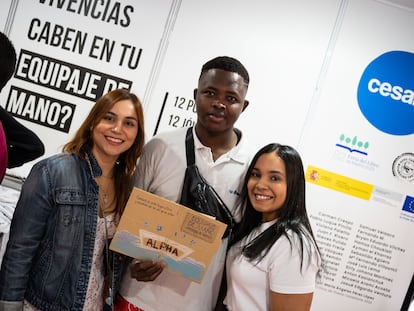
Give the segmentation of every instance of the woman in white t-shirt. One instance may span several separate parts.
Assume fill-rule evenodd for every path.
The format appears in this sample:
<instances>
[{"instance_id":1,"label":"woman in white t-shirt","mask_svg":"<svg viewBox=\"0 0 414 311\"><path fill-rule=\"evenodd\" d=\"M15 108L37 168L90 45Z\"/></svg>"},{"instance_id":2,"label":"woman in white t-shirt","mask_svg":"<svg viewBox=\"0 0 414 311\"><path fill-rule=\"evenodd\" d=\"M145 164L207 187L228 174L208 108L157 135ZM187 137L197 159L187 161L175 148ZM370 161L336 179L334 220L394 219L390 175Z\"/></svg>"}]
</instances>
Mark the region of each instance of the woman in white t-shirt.
<instances>
[{"instance_id":1,"label":"woman in white t-shirt","mask_svg":"<svg viewBox=\"0 0 414 311\"><path fill-rule=\"evenodd\" d=\"M312 232L305 205L305 183L303 166L300 156L296 150L289 146L274 143L265 146L257 152L248 169L243 187L242 200L242 218L233 236L227 258L226 266L227 292L224 302L228 310L247 311L264 310L289 310L302 311L309 310L311 305L317 276L321 266L321 259L318 247Z\"/></svg>"}]
</instances>

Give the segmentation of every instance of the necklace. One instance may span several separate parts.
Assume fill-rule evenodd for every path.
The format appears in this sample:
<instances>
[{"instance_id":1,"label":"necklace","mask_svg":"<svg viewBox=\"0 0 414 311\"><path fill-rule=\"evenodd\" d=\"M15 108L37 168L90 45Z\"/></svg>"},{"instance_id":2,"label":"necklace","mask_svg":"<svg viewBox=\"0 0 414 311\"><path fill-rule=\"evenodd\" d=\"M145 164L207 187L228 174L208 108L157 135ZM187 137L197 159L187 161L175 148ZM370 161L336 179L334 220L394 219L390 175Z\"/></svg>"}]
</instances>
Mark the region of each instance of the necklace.
<instances>
[{"instance_id":1,"label":"necklace","mask_svg":"<svg viewBox=\"0 0 414 311\"><path fill-rule=\"evenodd\" d=\"M113 176L105 176L103 175L99 176L95 176L93 172L89 157L87 155L86 158L91 174L98 186L98 198L99 196L98 209L102 217L106 217L104 211L111 207L114 202L114 197L113 193L114 191L113 186L114 188L113 181Z\"/></svg>"},{"instance_id":2,"label":"necklace","mask_svg":"<svg viewBox=\"0 0 414 311\"><path fill-rule=\"evenodd\" d=\"M100 199L101 199L104 206L106 206L108 203L108 199L109 195L108 194L105 190L101 184L96 177L95 179L98 185L99 189L99 193Z\"/></svg>"},{"instance_id":3,"label":"necklace","mask_svg":"<svg viewBox=\"0 0 414 311\"><path fill-rule=\"evenodd\" d=\"M106 206L108 202L108 197L107 193L104 192L103 195L103 202Z\"/></svg>"},{"instance_id":4,"label":"necklace","mask_svg":"<svg viewBox=\"0 0 414 311\"><path fill-rule=\"evenodd\" d=\"M107 264L106 267L106 272L109 277L109 281L108 285L109 289L109 294L105 300L105 303L110 306L111 310L113 310L113 305L112 303L114 298L113 295L112 287L115 282L114 265L115 256L112 256L112 261L110 261L109 254L109 244L108 227L107 220L105 216L105 207L108 203L109 199L108 200L109 195L103 188L99 182L98 183L97 177L94 176L91 164L88 156L86 154L86 157L90 171L91 175L95 180L98 185L99 189L100 190L102 189L102 203L100 198L98 201L98 213L101 212L104 220L105 230L105 255ZM110 182L113 182L112 178L110 178ZM98 195L100 197L101 190ZM108 178L110 177L102 176ZM105 206L102 205L105 204Z\"/></svg>"},{"instance_id":5,"label":"necklace","mask_svg":"<svg viewBox=\"0 0 414 311\"><path fill-rule=\"evenodd\" d=\"M106 211L111 208L111 207L114 202L113 189L112 190L113 184L113 180L111 179L107 179L109 180L105 183L104 184L100 177L95 177L95 181L97 182L99 189L99 199L101 207L101 212Z\"/></svg>"}]
</instances>

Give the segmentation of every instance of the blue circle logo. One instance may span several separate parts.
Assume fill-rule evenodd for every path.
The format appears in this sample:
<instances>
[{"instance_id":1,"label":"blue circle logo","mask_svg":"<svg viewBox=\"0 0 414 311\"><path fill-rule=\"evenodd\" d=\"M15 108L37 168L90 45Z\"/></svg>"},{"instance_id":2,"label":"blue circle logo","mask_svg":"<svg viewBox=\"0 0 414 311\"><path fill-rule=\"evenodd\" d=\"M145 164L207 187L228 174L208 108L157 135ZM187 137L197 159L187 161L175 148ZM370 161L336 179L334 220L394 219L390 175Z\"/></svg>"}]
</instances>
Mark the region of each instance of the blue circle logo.
<instances>
[{"instance_id":1,"label":"blue circle logo","mask_svg":"<svg viewBox=\"0 0 414 311\"><path fill-rule=\"evenodd\" d=\"M402 51L391 51L381 55L372 61L367 67L363 73L358 86L357 97L359 107L362 113L369 122L375 127L383 132L394 135L406 135L414 133L414 54Z\"/></svg>"}]
</instances>

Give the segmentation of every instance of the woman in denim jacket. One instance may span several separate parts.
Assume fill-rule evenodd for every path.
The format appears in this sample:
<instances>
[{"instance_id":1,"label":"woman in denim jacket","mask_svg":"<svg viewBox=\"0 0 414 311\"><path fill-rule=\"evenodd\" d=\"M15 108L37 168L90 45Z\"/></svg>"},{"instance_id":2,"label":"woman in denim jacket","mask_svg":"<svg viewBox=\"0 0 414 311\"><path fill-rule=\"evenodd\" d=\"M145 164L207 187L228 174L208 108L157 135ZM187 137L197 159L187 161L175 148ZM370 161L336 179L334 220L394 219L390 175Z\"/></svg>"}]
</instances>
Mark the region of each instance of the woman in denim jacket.
<instances>
[{"instance_id":1,"label":"woman in denim jacket","mask_svg":"<svg viewBox=\"0 0 414 311\"><path fill-rule=\"evenodd\" d=\"M132 186L132 179L137 159L141 153L145 138L142 106L138 98L127 90L119 89L107 93L98 100L72 140L63 147L64 152L45 159L34 165L22 188L11 225L10 237L2 263L0 274L0 310L73 310L102 310L108 290L120 274L121 256L110 256L106 250L129 196Z\"/></svg>"}]
</instances>

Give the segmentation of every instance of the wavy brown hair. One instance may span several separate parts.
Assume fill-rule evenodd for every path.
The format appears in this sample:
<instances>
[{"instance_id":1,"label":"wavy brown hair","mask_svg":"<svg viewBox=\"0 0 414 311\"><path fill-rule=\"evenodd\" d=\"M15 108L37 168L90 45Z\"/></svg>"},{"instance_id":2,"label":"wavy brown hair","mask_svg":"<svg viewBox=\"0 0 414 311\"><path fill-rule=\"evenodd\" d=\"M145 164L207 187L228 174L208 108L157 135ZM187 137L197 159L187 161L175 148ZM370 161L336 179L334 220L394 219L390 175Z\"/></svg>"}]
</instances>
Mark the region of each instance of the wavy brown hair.
<instances>
[{"instance_id":1,"label":"wavy brown hair","mask_svg":"<svg viewBox=\"0 0 414 311\"><path fill-rule=\"evenodd\" d=\"M137 161L142 152L145 139L144 120L142 104L136 95L125 89L117 89L109 92L99 98L82 124L71 141L63 146L63 150L71 154L75 154L81 159L86 161L87 153L92 151L93 143L93 137L92 132L95 127L106 115L109 110L118 102L122 100L131 100L135 108L137 116L138 129L136 138L132 146L120 155L114 168L114 178L116 205L115 211L118 215L122 214L130 194L133 185L132 181Z\"/></svg>"}]
</instances>

